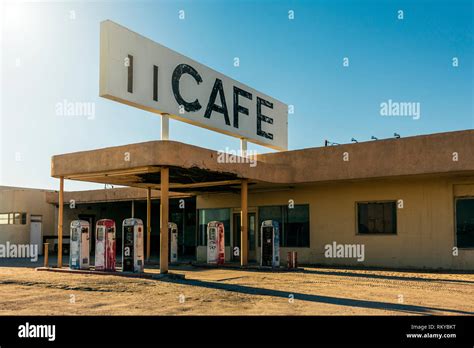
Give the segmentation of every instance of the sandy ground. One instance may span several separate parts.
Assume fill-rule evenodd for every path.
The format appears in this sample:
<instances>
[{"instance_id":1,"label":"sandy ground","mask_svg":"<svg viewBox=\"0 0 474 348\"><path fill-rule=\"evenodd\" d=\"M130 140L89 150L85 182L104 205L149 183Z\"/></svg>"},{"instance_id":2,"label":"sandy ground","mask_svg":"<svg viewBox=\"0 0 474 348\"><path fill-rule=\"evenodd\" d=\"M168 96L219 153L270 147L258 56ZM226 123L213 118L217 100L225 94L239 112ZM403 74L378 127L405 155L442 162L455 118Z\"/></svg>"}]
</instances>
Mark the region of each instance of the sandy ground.
<instances>
[{"instance_id":1,"label":"sandy ground","mask_svg":"<svg viewBox=\"0 0 474 348\"><path fill-rule=\"evenodd\" d=\"M171 270L186 275L186 280L162 280L129 278L118 276L90 275L37 271L31 267L0 267L0 315L225 315L400 315L407 314L474 315L474 274L425 273L325 268L305 268L300 272L278 272L246 271L235 269L207 269L184 266ZM146 272L159 273L156 268L148 268Z\"/></svg>"}]
</instances>

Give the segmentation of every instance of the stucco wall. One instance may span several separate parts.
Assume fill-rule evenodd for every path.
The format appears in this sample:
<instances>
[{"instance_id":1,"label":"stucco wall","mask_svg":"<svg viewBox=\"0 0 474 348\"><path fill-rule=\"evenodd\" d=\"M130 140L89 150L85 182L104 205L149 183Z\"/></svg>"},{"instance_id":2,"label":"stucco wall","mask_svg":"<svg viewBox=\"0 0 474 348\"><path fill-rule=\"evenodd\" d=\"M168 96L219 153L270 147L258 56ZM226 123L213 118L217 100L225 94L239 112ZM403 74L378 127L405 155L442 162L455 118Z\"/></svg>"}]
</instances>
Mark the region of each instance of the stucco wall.
<instances>
[{"instance_id":1,"label":"stucco wall","mask_svg":"<svg viewBox=\"0 0 474 348\"><path fill-rule=\"evenodd\" d=\"M54 228L55 215L54 206L45 202L45 190L27 189L10 189L4 190L0 189L0 213L21 212L27 213L27 225L0 225L0 243L4 244L8 241L17 244L26 244L30 242L30 231L31 215L42 215L42 236L55 234L55 226Z\"/></svg>"},{"instance_id":2,"label":"stucco wall","mask_svg":"<svg viewBox=\"0 0 474 348\"><path fill-rule=\"evenodd\" d=\"M453 256L453 248L455 244L454 213L454 196L474 196L474 178L437 177L439 178L422 178L382 180L297 186L293 189L271 192L249 193L249 208L268 205L286 205L291 198L297 204L310 204L310 248L281 248L282 261L286 262L286 252L290 250L298 251L299 263L405 268L454 269L474 270L474 249L459 249L459 256ZM356 201L398 200L403 199L403 208L397 210L397 235L356 235ZM358 262L354 259L324 258L324 246L333 242L347 244L365 244L365 262ZM240 205L240 196L236 194L211 194L197 196L197 209L224 207L237 209Z\"/></svg>"}]
</instances>

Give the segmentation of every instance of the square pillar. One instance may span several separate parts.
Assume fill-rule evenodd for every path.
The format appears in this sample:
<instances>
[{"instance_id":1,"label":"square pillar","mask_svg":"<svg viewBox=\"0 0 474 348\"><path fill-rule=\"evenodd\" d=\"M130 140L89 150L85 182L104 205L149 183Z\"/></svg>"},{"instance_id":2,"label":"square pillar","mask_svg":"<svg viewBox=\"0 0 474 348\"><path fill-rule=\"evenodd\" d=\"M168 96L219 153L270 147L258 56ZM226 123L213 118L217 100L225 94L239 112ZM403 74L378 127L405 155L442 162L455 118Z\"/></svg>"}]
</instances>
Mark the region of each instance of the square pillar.
<instances>
[{"instance_id":1,"label":"square pillar","mask_svg":"<svg viewBox=\"0 0 474 348\"><path fill-rule=\"evenodd\" d=\"M64 203L64 177L60 177L60 184L58 208L58 250L57 261L58 263L57 265L60 269L62 266L62 253L63 231L63 225Z\"/></svg>"},{"instance_id":2,"label":"square pillar","mask_svg":"<svg viewBox=\"0 0 474 348\"><path fill-rule=\"evenodd\" d=\"M241 184L241 248L240 252L241 258L241 266L247 266L248 262L248 180L243 180Z\"/></svg>"},{"instance_id":3,"label":"square pillar","mask_svg":"<svg viewBox=\"0 0 474 348\"><path fill-rule=\"evenodd\" d=\"M147 237L146 242L147 240L146 255L146 260L150 260L151 244L150 246L151 238L151 188L147 188Z\"/></svg>"},{"instance_id":4,"label":"square pillar","mask_svg":"<svg viewBox=\"0 0 474 348\"><path fill-rule=\"evenodd\" d=\"M160 214L160 273L163 274L168 273L168 262L169 252L168 248L169 232L168 228L169 206L169 167L161 167L161 183Z\"/></svg>"}]
</instances>

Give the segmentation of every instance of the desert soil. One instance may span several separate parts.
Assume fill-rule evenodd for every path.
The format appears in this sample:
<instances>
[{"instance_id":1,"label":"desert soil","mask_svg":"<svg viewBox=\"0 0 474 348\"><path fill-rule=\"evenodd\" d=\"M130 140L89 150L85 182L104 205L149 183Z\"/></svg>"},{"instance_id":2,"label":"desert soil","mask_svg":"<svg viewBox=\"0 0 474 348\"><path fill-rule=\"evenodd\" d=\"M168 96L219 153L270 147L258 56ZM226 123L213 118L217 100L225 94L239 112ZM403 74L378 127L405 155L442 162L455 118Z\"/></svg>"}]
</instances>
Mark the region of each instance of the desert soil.
<instances>
[{"instance_id":1,"label":"desert soil","mask_svg":"<svg viewBox=\"0 0 474 348\"><path fill-rule=\"evenodd\" d=\"M243 315L402 315L407 314L474 315L474 274L426 273L328 268L306 268L299 272L246 271L237 269L208 269L183 266L171 270L186 275L184 280L164 280L132 278L117 276L62 273L38 271L30 267L0 267L0 315ZM147 273L159 273L157 268L147 268Z\"/></svg>"}]
</instances>

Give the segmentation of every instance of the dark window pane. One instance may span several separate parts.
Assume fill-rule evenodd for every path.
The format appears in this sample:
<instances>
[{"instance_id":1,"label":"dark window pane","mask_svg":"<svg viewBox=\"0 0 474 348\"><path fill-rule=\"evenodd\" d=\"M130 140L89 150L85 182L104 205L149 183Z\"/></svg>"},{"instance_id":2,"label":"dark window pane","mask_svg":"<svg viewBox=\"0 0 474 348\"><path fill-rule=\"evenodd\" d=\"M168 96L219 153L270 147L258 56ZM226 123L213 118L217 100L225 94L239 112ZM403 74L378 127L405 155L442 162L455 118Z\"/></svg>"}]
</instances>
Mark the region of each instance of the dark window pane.
<instances>
[{"instance_id":1,"label":"dark window pane","mask_svg":"<svg viewBox=\"0 0 474 348\"><path fill-rule=\"evenodd\" d=\"M256 218L255 213L250 213L248 216L248 236L249 250L253 251L254 249L255 251L255 230L256 226L255 221Z\"/></svg>"},{"instance_id":2,"label":"dark window pane","mask_svg":"<svg viewBox=\"0 0 474 348\"><path fill-rule=\"evenodd\" d=\"M288 218L285 227L285 231L286 241L285 246L290 247L309 247L309 205L298 205L293 208L286 207L288 213L287 214Z\"/></svg>"},{"instance_id":3,"label":"dark window pane","mask_svg":"<svg viewBox=\"0 0 474 348\"><path fill-rule=\"evenodd\" d=\"M259 248L261 244L260 237L260 229L263 221L268 220L274 220L278 222L280 230L280 245L283 247L309 247L310 245L309 205L297 205L292 208L286 206L277 206L259 207L258 241Z\"/></svg>"},{"instance_id":4,"label":"dark window pane","mask_svg":"<svg viewBox=\"0 0 474 348\"><path fill-rule=\"evenodd\" d=\"M357 203L358 233L383 233L396 234L396 202L385 202L381 203L375 202L373 203Z\"/></svg>"},{"instance_id":5,"label":"dark window pane","mask_svg":"<svg viewBox=\"0 0 474 348\"><path fill-rule=\"evenodd\" d=\"M458 199L456 202L456 235L457 247L462 248L474 248L474 198L470 199Z\"/></svg>"},{"instance_id":6,"label":"dark window pane","mask_svg":"<svg viewBox=\"0 0 474 348\"><path fill-rule=\"evenodd\" d=\"M358 206L358 229L359 233L367 233L369 232L368 221L368 204L363 204L359 203Z\"/></svg>"}]
</instances>

